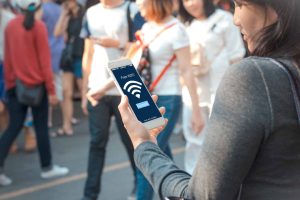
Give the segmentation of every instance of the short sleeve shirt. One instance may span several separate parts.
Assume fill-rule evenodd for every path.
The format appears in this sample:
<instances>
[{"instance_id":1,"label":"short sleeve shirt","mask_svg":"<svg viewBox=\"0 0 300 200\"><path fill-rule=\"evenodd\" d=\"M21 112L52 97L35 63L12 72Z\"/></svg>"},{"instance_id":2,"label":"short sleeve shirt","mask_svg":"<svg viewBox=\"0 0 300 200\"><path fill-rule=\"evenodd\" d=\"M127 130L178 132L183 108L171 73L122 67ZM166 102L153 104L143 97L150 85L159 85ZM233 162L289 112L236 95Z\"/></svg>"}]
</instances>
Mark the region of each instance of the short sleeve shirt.
<instances>
[{"instance_id":1,"label":"short sleeve shirt","mask_svg":"<svg viewBox=\"0 0 300 200\"><path fill-rule=\"evenodd\" d=\"M81 37L84 38L94 37L98 38L103 37L108 37L119 40L123 47L128 41L128 25L126 15L127 14L128 2L124 2L124 3L117 7L113 8L107 8L100 3L95 5L88 9L84 20L83 25L81 32ZM91 71L89 78L88 85L89 89L98 89L105 84L110 77L106 68L110 60L119 59L123 55L123 51L119 48L106 48L98 44L94 44L94 53L92 62ZM105 94L112 95L120 95L116 88L114 88L110 90ZM131 12L138 12L138 9L134 3L131 3Z\"/></svg>"},{"instance_id":2,"label":"short sleeve shirt","mask_svg":"<svg viewBox=\"0 0 300 200\"><path fill-rule=\"evenodd\" d=\"M3 61L4 55L3 56L4 48L4 31L9 21L15 17L16 16L12 13L4 9L3 8L0 12L0 21L1 19L0 24L0 61Z\"/></svg>"},{"instance_id":3,"label":"short sleeve shirt","mask_svg":"<svg viewBox=\"0 0 300 200\"><path fill-rule=\"evenodd\" d=\"M142 29L142 33L146 44L154 38L163 28L168 26L174 24L173 26L169 28L164 31L154 40L149 45L151 65L151 69L153 80L160 74L163 69L167 64L174 54L176 50L187 47L189 47L189 39L184 26L178 19L172 18L171 20L162 25L159 25L149 22L144 25ZM179 67L176 59L172 64L172 65L164 75L154 90L153 93L160 95L181 95L181 91L180 78Z\"/></svg>"},{"instance_id":4,"label":"short sleeve shirt","mask_svg":"<svg viewBox=\"0 0 300 200\"><path fill-rule=\"evenodd\" d=\"M53 2L49 2L47 3L43 3L42 6L43 13L42 20L45 24L47 28L48 34L48 39L50 47L51 53L51 59L52 69L54 73L59 73L60 69L60 61L63 49L65 46L64 38L63 36L55 37L53 33L57 22L60 16L62 9L60 8L62 7L57 4Z\"/></svg>"}]
</instances>

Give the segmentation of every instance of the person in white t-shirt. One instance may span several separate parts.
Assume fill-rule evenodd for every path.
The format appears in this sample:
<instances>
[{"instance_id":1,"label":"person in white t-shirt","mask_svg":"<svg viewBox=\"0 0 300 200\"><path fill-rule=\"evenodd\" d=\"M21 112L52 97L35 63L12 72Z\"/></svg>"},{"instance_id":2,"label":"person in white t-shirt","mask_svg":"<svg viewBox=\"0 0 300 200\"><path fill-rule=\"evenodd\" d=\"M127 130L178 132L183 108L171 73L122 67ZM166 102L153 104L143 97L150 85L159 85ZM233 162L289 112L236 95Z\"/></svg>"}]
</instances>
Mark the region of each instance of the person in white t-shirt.
<instances>
[{"instance_id":1,"label":"person in white t-shirt","mask_svg":"<svg viewBox=\"0 0 300 200\"><path fill-rule=\"evenodd\" d=\"M191 60L198 82L198 89L201 101L201 106L206 108L204 115L207 120L212 106L216 91L223 76L227 68L232 64L242 59L245 54L245 50L241 35L237 27L233 23L233 17L231 13L216 8L212 1L213 0L197 0L189 1L179 0L179 13L180 17L185 24L190 39L191 49ZM192 174L196 164L198 153L203 141L203 135L194 133L189 124L192 110L191 101L186 94L187 94L187 88L183 88L183 100L184 104L183 115L183 128L186 141L185 162L185 167L186 171Z\"/></svg>"},{"instance_id":2,"label":"person in white t-shirt","mask_svg":"<svg viewBox=\"0 0 300 200\"><path fill-rule=\"evenodd\" d=\"M196 91L196 85L195 78L193 74L190 62L189 39L184 27L182 23L177 20L172 14L174 9L173 0L137 0L136 2L140 9L142 16L149 22L145 23L141 31L141 35L144 44L149 44L152 80L155 80L173 56L174 54L177 58L172 62L171 66L163 76L154 89L152 93L159 96L157 104L159 107L164 106L166 110L165 116L169 121L163 132L161 132L157 139L159 147L170 157L172 156L169 144L169 140L180 113L182 104L181 95L181 88L180 77L187 87L192 100L193 108L192 118L190 122L195 132L200 132L204 125L198 103L198 97ZM138 181L137 192L137 200L151 200L153 195L153 191L151 186L139 170L137 174Z\"/></svg>"},{"instance_id":3,"label":"person in white t-shirt","mask_svg":"<svg viewBox=\"0 0 300 200\"><path fill-rule=\"evenodd\" d=\"M111 117L115 116L116 123L123 143L130 159L132 170L135 176L135 165L133 157L133 147L121 119L118 109L118 105L121 98L117 88L111 86L107 88L108 83L112 83L106 68L110 60L119 59L123 54L123 50L129 41L128 26L126 15L128 6L130 6L131 15L138 14L138 9L136 5L123 0L102 0L101 3L94 5L87 10L80 37L85 38L85 48L83 58L83 77L82 100L82 108L84 113L88 114L91 139L89 148L88 171L87 179L85 184L83 200L92 200L97 199L100 191L101 177L104 164L106 144L108 140ZM94 91L99 91L103 91L102 95L97 98L92 99L89 94Z\"/></svg>"},{"instance_id":4,"label":"person in white t-shirt","mask_svg":"<svg viewBox=\"0 0 300 200\"><path fill-rule=\"evenodd\" d=\"M4 3L7 1L3 0L0 0L0 119L1 117L0 124L0 130L3 131L6 127L8 120L7 112L5 112L4 98L5 94L4 80L3 73L3 69L4 49L4 31L9 21L15 17L15 15L11 12L4 8Z\"/></svg>"}]
</instances>

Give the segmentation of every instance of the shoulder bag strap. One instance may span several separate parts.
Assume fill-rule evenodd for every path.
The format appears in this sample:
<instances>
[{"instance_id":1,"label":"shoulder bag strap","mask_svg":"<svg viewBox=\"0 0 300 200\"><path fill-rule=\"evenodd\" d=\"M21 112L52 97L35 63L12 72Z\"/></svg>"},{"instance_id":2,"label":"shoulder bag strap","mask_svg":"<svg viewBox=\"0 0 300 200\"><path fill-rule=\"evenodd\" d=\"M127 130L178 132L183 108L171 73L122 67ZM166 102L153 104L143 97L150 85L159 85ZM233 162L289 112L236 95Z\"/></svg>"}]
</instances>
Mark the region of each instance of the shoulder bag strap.
<instances>
[{"instance_id":1,"label":"shoulder bag strap","mask_svg":"<svg viewBox=\"0 0 300 200\"><path fill-rule=\"evenodd\" d=\"M129 1L128 5L126 15L128 26L128 34L129 42L133 42L134 41L134 37L132 33L133 29L133 22L131 18L131 14L130 7L131 3Z\"/></svg>"},{"instance_id":2,"label":"shoulder bag strap","mask_svg":"<svg viewBox=\"0 0 300 200\"><path fill-rule=\"evenodd\" d=\"M151 84L149 87L149 91L152 92L159 82L163 76L171 66L174 61L175 61L176 57L176 56L174 53L173 55L167 64L160 73L157 77Z\"/></svg>"},{"instance_id":3,"label":"shoulder bag strap","mask_svg":"<svg viewBox=\"0 0 300 200\"><path fill-rule=\"evenodd\" d=\"M173 62L175 61L176 57L176 56L174 53L171 58L165 66L160 73L156 78L154 81L152 81L151 85L149 87L149 91L152 92L160 81L169 68L171 67ZM176 22L171 24L167 26L166 26L156 34L154 38L146 45L143 47L148 47L150 43L151 43L160 35L166 30L170 28L176 24L178 23Z\"/></svg>"},{"instance_id":4,"label":"shoulder bag strap","mask_svg":"<svg viewBox=\"0 0 300 200\"><path fill-rule=\"evenodd\" d=\"M163 32L172 27L176 24L178 23L176 22L175 22L171 24L166 26L159 31L148 43L143 46L144 48L149 46L154 40L160 36Z\"/></svg>"},{"instance_id":5,"label":"shoulder bag strap","mask_svg":"<svg viewBox=\"0 0 300 200\"><path fill-rule=\"evenodd\" d=\"M287 74L291 87L294 100L295 106L296 106L296 110L298 118L298 122L300 126L300 97L297 89L296 80L294 79L292 74L288 68L282 63L274 59L270 59L270 61L277 65L280 68Z\"/></svg>"}]
</instances>

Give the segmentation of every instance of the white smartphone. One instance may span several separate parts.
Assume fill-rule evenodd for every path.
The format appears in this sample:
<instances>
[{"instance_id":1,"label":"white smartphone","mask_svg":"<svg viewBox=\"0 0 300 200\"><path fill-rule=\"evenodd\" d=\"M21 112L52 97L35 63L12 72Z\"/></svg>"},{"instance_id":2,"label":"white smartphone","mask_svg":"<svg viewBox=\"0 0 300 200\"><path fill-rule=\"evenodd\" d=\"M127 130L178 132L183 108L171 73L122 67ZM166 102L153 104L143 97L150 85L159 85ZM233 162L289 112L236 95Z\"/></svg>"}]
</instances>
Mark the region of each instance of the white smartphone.
<instances>
[{"instance_id":1,"label":"white smartphone","mask_svg":"<svg viewBox=\"0 0 300 200\"><path fill-rule=\"evenodd\" d=\"M158 107L154 102L149 92L131 61L128 59L119 59L121 60L116 60L108 63L108 69L110 74L113 78L116 85L120 92L128 97L129 102L131 109L135 115L138 120L149 130L164 125L164 118L159 111Z\"/></svg>"}]
</instances>

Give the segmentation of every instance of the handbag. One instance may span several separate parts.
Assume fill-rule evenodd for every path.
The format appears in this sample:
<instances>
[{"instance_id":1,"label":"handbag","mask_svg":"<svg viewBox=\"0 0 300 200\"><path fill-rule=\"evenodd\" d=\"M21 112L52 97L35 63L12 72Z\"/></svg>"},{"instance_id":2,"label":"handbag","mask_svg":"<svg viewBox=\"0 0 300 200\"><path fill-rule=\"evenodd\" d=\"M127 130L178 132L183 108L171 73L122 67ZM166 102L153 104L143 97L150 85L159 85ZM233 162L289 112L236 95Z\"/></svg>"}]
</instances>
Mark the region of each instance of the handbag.
<instances>
[{"instance_id":1,"label":"handbag","mask_svg":"<svg viewBox=\"0 0 300 200\"><path fill-rule=\"evenodd\" d=\"M193 71L195 76L200 77L207 74L212 66L213 62L212 58L210 58L204 45L199 43L192 43L190 47L191 51L191 63L193 67ZM221 16L217 18L216 17L213 21L209 22L212 23L209 29L208 30L207 34L212 34L210 33L218 34L214 31L217 26L218 28L218 24L224 17L225 16ZM218 48L216 53L213 58L214 59L218 57L221 53L225 47L224 42L223 42L222 46ZM220 38L223 35L219 35Z\"/></svg>"},{"instance_id":2,"label":"handbag","mask_svg":"<svg viewBox=\"0 0 300 200\"><path fill-rule=\"evenodd\" d=\"M17 79L16 82L16 92L17 100L21 103L28 106L36 106L40 105L41 102L45 91L44 86L44 84L40 84L35 86L30 87L25 85L20 79Z\"/></svg>"},{"instance_id":3,"label":"handbag","mask_svg":"<svg viewBox=\"0 0 300 200\"><path fill-rule=\"evenodd\" d=\"M69 41L66 44L65 48L63 49L60 63L60 66L62 69L67 68L71 66L72 66L73 60L74 59L73 54L74 43L75 37L71 37Z\"/></svg>"}]
</instances>

